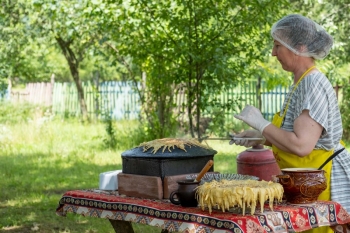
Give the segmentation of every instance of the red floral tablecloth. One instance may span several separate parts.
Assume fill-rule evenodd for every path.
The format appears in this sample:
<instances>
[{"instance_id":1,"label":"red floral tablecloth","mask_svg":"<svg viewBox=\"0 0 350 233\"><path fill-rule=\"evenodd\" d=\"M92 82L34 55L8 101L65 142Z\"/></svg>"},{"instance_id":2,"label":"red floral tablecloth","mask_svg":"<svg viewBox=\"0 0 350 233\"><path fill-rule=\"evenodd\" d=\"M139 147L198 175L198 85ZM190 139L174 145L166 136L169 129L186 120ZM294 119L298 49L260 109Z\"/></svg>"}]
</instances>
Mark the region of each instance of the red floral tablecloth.
<instances>
[{"instance_id":1,"label":"red floral tablecloth","mask_svg":"<svg viewBox=\"0 0 350 233\"><path fill-rule=\"evenodd\" d=\"M238 233L269 232L281 233L284 232L299 232L313 228L324 226L338 226L340 232L343 228L339 226L350 223L350 216L339 203L328 201L319 201L313 204L297 205L293 205L281 204L275 205L273 211L266 205L262 214L258 206L254 215L247 214L244 216L238 213L215 210L210 214L207 210L202 210L198 207L183 207L175 205L166 200L154 200L120 196L117 191L87 190L76 190L66 192L60 200L56 212L59 216L64 216L69 212L85 216L127 221L145 224L158 227L172 231L223 233L232 232Z\"/></svg>"}]
</instances>

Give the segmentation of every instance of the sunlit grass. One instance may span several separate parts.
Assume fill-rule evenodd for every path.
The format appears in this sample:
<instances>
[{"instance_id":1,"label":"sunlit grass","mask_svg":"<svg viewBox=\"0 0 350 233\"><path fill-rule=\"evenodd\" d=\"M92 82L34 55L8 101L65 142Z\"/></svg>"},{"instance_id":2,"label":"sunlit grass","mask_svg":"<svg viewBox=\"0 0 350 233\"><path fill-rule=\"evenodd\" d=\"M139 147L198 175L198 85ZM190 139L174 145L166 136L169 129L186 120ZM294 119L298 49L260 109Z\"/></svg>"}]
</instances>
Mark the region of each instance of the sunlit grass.
<instances>
[{"instance_id":1,"label":"sunlit grass","mask_svg":"<svg viewBox=\"0 0 350 233\"><path fill-rule=\"evenodd\" d=\"M40 233L53 232L79 233L83 232L113 232L108 220L84 217L78 215L70 214L66 217L60 217L55 214L55 210L63 193L69 190L99 188L99 174L106 171L122 169L121 153L126 150L138 145L133 138L129 138L128 130L138 128L137 122L117 122L115 126L118 132L117 138L124 147L117 149L107 148L103 140L108 136L103 123L82 124L76 120L68 121L56 120L43 122L34 120L28 123L22 122L9 125L0 125L0 185L1 189L0 202L0 232L17 233L36 232ZM242 151L246 148L228 145L228 141L206 141L209 145L218 152L214 157L215 170L224 173L235 173L236 169L235 159L238 152ZM160 229L139 224L134 224L135 232L143 233L160 232Z\"/></svg>"},{"instance_id":2,"label":"sunlit grass","mask_svg":"<svg viewBox=\"0 0 350 233\"><path fill-rule=\"evenodd\" d=\"M124 121L114 123L118 145L117 149L106 147L105 140L108 136L104 124L100 122L87 124L83 124L75 120L64 121L60 120L38 121L33 120L28 123L21 121L9 125L5 124L0 125L0 232L11 233L27 233L31 232L46 233L81 233L114 232L108 220L69 214L65 217L60 217L55 214L55 210L62 195L69 190L99 188L99 174L103 172L122 169L121 153L126 150L138 145L137 134L132 130L137 130L139 126L137 121L130 122ZM236 173L236 156L247 148L229 144L229 140L207 140L208 145L218 152L214 157L214 170L221 173ZM134 224L135 233L149 233L160 232L160 229L140 224Z\"/></svg>"}]
</instances>

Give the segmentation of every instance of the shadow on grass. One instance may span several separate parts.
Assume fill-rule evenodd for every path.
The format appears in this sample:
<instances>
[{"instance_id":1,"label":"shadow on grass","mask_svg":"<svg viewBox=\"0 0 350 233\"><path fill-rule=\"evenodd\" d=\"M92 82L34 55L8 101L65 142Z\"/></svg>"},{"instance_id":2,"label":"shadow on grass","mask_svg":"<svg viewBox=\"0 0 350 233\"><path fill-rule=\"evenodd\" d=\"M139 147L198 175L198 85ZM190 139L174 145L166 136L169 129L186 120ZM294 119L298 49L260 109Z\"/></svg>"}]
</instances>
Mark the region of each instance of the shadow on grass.
<instances>
[{"instance_id":1,"label":"shadow on grass","mask_svg":"<svg viewBox=\"0 0 350 233\"><path fill-rule=\"evenodd\" d=\"M63 194L68 190L89 189L99 188L99 174L106 171L119 170L122 168L121 159L121 155L117 153L108 154L108 159L103 155L87 154L83 152L74 152L75 154L64 155L39 153L8 153L0 152L0 185L1 189L0 196L0 232L11 233L27 233L31 232L44 233L76 233L113 232L113 229L108 220L82 216L73 214L68 214L66 218L56 215L55 211ZM216 165L215 170L232 173L236 171L235 162L235 157L231 152L228 154L219 154L214 157ZM151 227L140 224L133 224L136 233L152 233L161 231L159 228ZM111 163L101 162L102 158Z\"/></svg>"},{"instance_id":2,"label":"shadow on grass","mask_svg":"<svg viewBox=\"0 0 350 233\"><path fill-rule=\"evenodd\" d=\"M107 219L96 219L70 214L65 217L61 217L56 215L55 211L61 197L67 190L98 188L99 182L99 174L102 172L121 169L121 164L110 164L102 166L90 161L88 156L82 159L77 156L62 157L60 156L51 156L43 154L13 154L9 155L0 155L0 164L1 176L0 185L1 189L0 204L0 232L16 233L37 232L41 233L54 232L114 232Z\"/></svg>"}]
</instances>

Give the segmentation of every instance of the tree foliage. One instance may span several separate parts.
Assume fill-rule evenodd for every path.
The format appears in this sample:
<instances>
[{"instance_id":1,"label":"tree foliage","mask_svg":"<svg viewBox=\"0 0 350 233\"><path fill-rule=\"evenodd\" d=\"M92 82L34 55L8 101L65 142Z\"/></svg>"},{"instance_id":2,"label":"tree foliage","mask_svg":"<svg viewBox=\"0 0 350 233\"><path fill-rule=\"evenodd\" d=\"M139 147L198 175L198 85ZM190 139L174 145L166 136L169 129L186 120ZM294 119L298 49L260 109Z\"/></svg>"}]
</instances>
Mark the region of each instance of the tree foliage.
<instances>
[{"instance_id":1,"label":"tree foliage","mask_svg":"<svg viewBox=\"0 0 350 233\"><path fill-rule=\"evenodd\" d=\"M65 73L69 70L80 94L81 106L84 113L84 100L80 82L83 75L87 81L98 76L110 80L116 79L133 81L139 93L143 108L141 119L144 124L145 133L151 138L171 136L179 123L175 119L182 119L180 123L185 126L193 137L201 137L201 120L208 114L214 114L213 122L217 122L217 129L223 131L222 114L217 114L228 108L240 109L239 101L231 99L227 106L220 105L216 98L222 91L236 85L243 80L261 78L268 81L271 87L282 82L287 86L288 80L276 61L271 62L271 38L269 34L270 27L276 20L289 13L301 13L314 19L324 26L335 38L335 46L329 58L321 63L323 69L331 79L337 81L339 76L346 76L347 68L337 69L345 64L349 64L349 3L345 0L334 0L325 2L314 0L242 0L222 0L218 1L204 0L169 0L165 1L127 0L82 0L78 1L58 0L3 0L1 4L0 33L0 75L4 78L16 77L27 81L42 80L54 73ZM186 99L179 99L177 94L184 92Z\"/></svg>"},{"instance_id":2,"label":"tree foliage","mask_svg":"<svg viewBox=\"0 0 350 233\"><path fill-rule=\"evenodd\" d=\"M56 43L61 50L68 64L71 75L77 88L78 97L83 118L84 121L88 119L87 109L79 71L80 63L87 57L90 51L95 51L97 42L101 37L98 33L98 17L91 21L91 13L96 5L96 1L81 1L77 2L67 1L35 0L33 3L34 9L31 15L31 29L35 38L44 38L48 40L52 43Z\"/></svg>"},{"instance_id":3,"label":"tree foliage","mask_svg":"<svg viewBox=\"0 0 350 233\"><path fill-rule=\"evenodd\" d=\"M175 94L180 91L186 91L186 101L182 102L183 108L180 114L186 114L191 135L200 137L199 129L203 111L207 110L210 105L214 106L218 104L215 100L215 96L228 87L236 84L244 77L257 78L252 75L257 68L256 61L263 60L266 55L265 50L270 40L268 33L269 26L282 14L278 9L288 3L284 1L208 1L156 1L132 0L123 2L123 6L118 13L117 19L107 23L107 29L114 28L115 32L109 39L117 49L120 55L133 57L133 63L138 65L147 75L146 84L147 94L142 97L146 109L146 118L153 118L148 122L158 122L159 130L165 129L173 118L171 114L173 106ZM218 106L219 108L234 107L235 103L232 101L232 106ZM166 136L163 132L159 132L161 136ZM106 18L111 19L114 15ZM153 130L158 127L152 126ZM137 77L141 80L141 75Z\"/></svg>"},{"instance_id":4,"label":"tree foliage","mask_svg":"<svg viewBox=\"0 0 350 233\"><path fill-rule=\"evenodd\" d=\"M60 53L45 40L35 37L34 38L29 35L31 34L30 17L31 9L29 1L21 0L1 1L0 16L0 45L1 49L0 56L0 77L3 79L10 79L15 86L18 83L30 82L47 81L49 80L52 73L55 73L57 77L65 76L67 70L66 66L62 65Z\"/></svg>"}]
</instances>

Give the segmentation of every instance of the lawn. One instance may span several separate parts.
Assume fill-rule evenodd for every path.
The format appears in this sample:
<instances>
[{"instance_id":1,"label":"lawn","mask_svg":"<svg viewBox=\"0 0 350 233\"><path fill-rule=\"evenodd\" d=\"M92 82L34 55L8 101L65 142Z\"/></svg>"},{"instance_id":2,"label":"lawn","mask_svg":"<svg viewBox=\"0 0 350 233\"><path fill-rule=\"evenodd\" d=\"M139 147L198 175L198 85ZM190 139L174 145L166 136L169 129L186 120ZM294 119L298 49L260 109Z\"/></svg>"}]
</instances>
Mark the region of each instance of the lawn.
<instances>
[{"instance_id":1,"label":"lawn","mask_svg":"<svg viewBox=\"0 0 350 233\"><path fill-rule=\"evenodd\" d=\"M104 219L98 219L70 214L66 217L60 217L55 214L55 210L63 193L69 190L98 188L99 182L99 174L106 171L122 169L121 156L122 150L108 149L105 145L107 135L104 124L100 123L81 124L77 121L48 120L38 119L23 123L7 124L0 125L0 185L1 189L0 196L0 232L11 233L26 233L30 232L47 233L52 232L67 233L114 232L108 221ZM215 171L223 173L236 173L236 154L246 149L242 147L228 145L228 141L207 141L212 148L218 151L214 158ZM160 232L160 229L134 223L135 232L146 233ZM126 130L130 126L130 122L117 122L117 126ZM132 144L132 139L129 146L138 146Z\"/></svg>"}]
</instances>

